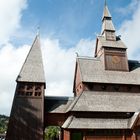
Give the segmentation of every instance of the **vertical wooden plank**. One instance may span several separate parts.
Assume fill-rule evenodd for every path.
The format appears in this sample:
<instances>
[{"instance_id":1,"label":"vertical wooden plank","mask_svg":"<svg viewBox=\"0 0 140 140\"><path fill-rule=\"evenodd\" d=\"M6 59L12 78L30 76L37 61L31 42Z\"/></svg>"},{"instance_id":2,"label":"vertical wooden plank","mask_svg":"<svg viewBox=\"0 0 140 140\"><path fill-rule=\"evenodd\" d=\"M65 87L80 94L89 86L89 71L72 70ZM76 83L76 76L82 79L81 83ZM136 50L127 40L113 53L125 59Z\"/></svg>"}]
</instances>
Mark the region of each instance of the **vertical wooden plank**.
<instances>
[{"instance_id":1,"label":"vertical wooden plank","mask_svg":"<svg viewBox=\"0 0 140 140\"><path fill-rule=\"evenodd\" d=\"M134 132L131 138L131 140L136 140L136 134Z\"/></svg>"},{"instance_id":2,"label":"vertical wooden plank","mask_svg":"<svg viewBox=\"0 0 140 140\"><path fill-rule=\"evenodd\" d=\"M64 130L63 133L63 140L70 140L70 131L66 130Z\"/></svg>"}]
</instances>

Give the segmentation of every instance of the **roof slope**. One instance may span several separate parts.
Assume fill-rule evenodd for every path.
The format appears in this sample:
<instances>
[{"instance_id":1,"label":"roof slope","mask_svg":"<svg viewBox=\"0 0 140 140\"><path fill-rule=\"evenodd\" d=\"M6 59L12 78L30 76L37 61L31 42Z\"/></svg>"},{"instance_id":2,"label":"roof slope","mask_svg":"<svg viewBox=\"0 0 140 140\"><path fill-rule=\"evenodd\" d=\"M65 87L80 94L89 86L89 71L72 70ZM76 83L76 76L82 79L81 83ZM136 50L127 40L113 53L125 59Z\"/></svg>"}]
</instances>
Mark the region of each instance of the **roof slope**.
<instances>
[{"instance_id":1,"label":"roof slope","mask_svg":"<svg viewBox=\"0 0 140 140\"><path fill-rule=\"evenodd\" d=\"M127 129L129 127L128 124L128 119L105 119L89 118L81 118L71 117L67 119L63 125L62 128L77 129L75 128L80 129L86 129L84 128L89 129L112 129L110 128L117 129Z\"/></svg>"},{"instance_id":2,"label":"roof slope","mask_svg":"<svg viewBox=\"0 0 140 140\"><path fill-rule=\"evenodd\" d=\"M89 82L102 83L106 83L121 84L125 84L140 85L140 77L139 79L140 71L140 64L138 61L136 65L136 68L134 65L135 69L131 68L133 70L129 72L117 71L107 71L105 70L103 65L101 61L101 60L93 58L77 58L77 61L80 68L81 76L83 82ZM131 63L133 63L132 61Z\"/></svg>"},{"instance_id":3,"label":"roof slope","mask_svg":"<svg viewBox=\"0 0 140 140\"><path fill-rule=\"evenodd\" d=\"M77 98L75 99L76 101L77 102L73 101L74 103L71 107L70 105L67 111L80 111L97 112L139 112L140 110L140 94L138 93L129 93L111 92L104 92L88 91L84 91L79 97L77 101Z\"/></svg>"},{"instance_id":4,"label":"roof slope","mask_svg":"<svg viewBox=\"0 0 140 140\"><path fill-rule=\"evenodd\" d=\"M115 31L115 28L112 21L112 17L106 4L105 4L103 13L102 22L103 23L102 26L102 35L105 30L110 31Z\"/></svg>"},{"instance_id":5,"label":"roof slope","mask_svg":"<svg viewBox=\"0 0 140 140\"><path fill-rule=\"evenodd\" d=\"M110 13L106 3L105 4L103 14L103 18L107 17L110 18L112 17Z\"/></svg>"},{"instance_id":6,"label":"roof slope","mask_svg":"<svg viewBox=\"0 0 140 140\"><path fill-rule=\"evenodd\" d=\"M45 108L45 112L48 113L65 113L65 112L73 100L72 96L71 98L69 97L59 97L53 96L55 97L51 96L53 97L49 96L46 96L45 99L45 103L44 104Z\"/></svg>"},{"instance_id":7,"label":"roof slope","mask_svg":"<svg viewBox=\"0 0 140 140\"><path fill-rule=\"evenodd\" d=\"M20 82L36 82L45 83L45 77L44 73L43 64L41 50L39 36L36 36L36 37L30 50L25 61L19 74L17 78L17 81Z\"/></svg>"},{"instance_id":8,"label":"roof slope","mask_svg":"<svg viewBox=\"0 0 140 140\"><path fill-rule=\"evenodd\" d=\"M108 119L110 118L106 119L92 118L77 118L73 116L69 116L65 122L64 123L62 127L62 128L77 129L128 129L132 128L134 123L135 123L136 115L138 118L138 114L133 114L135 115L130 118L124 119ZM132 122L132 117L133 119L135 116L135 118Z\"/></svg>"}]
</instances>

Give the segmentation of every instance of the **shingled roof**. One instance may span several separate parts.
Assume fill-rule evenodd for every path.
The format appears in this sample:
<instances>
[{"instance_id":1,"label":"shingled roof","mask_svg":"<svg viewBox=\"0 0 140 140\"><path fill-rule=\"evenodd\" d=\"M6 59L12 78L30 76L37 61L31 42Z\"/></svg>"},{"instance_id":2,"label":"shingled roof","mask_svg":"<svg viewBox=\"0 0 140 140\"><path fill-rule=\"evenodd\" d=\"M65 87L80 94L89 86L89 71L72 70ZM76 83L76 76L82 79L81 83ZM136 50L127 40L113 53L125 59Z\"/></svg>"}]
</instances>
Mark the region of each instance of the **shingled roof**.
<instances>
[{"instance_id":1,"label":"shingled roof","mask_svg":"<svg viewBox=\"0 0 140 140\"><path fill-rule=\"evenodd\" d=\"M102 22L103 22L102 27L102 32L103 34L104 30L113 31L115 31L115 28L112 21L112 17L106 4L105 4L103 13Z\"/></svg>"},{"instance_id":2,"label":"shingled roof","mask_svg":"<svg viewBox=\"0 0 140 140\"><path fill-rule=\"evenodd\" d=\"M107 6L106 1L105 2L103 14L103 17L102 18L108 17L111 18L112 17Z\"/></svg>"},{"instance_id":3,"label":"shingled roof","mask_svg":"<svg viewBox=\"0 0 140 140\"><path fill-rule=\"evenodd\" d=\"M73 129L131 129L133 126L139 114L138 113L134 114L131 118L123 119L114 119L116 118L112 119L106 118L107 119L91 118L77 118L74 116L69 116L65 122L64 123L62 127L62 128Z\"/></svg>"},{"instance_id":4,"label":"shingled roof","mask_svg":"<svg viewBox=\"0 0 140 140\"><path fill-rule=\"evenodd\" d=\"M101 92L95 91L84 91L82 94L75 98L75 99L72 104L71 104L67 110L67 112L70 111L78 111L95 112L139 112L140 110L140 94L138 93L129 93L111 92L105 92L99 91Z\"/></svg>"},{"instance_id":5,"label":"shingled roof","mask_svg":"<svg viewBox=\"0 0 140 140\"><path fill-rule=\"evenodd\" d=\"M39 36L37 35L30 50L28 55L26 59L18 76L17 79L18 82L34 82L45 83L45 78L43 66L42 57L40 43Z\"/></svg>"},{"instance_id":6,"label":"shingled roof","mask_svg":"<svg viewBox=\"0 0 140 140\"><path fill-rule=\"evenodd\" d=\"M140 85L140 80L139 76L140 72L140 64L138 61L136 66L132 66L134 67L134 69L128 72L118 71L110 71L105 70L100 59L92 58L87 57L87 58L78 57L77 60L78 65L79 65L81 76L83 82L103 83L123 84ZM132 61L131 63L133 63Z\"/></svg>"},{"instance_id":7,"label":"shingled roof","mask_svg":"<svg viewBox=\"0 0 140 140\"><path fill-rule=\"evenodd\" d=\"M45 112L54 113L65 113L70 104L72 103L73 99L72 97L63 97L59 96L61 97L46 96L45 99L45 104L44 102L45 108Z\"/></svg>"},{"instance_id":8,"label":"shingled roof","mask_svg":"<svg viewBox=\"0 0 140 140\"><path fill-rule=\"evenodd\" d=\"M117 48L127 49L126 45L125 45L121 39L115 40L116 41L110 40L105 40L107 39L103 36L98 36L97 39L97 44L95 45L99 46L95 48L98 49L94 51L97 51L94 53L96 53L103 47Z\"/></svg>"},{"instance_id":9,"label":"shingled roof","mask_svg":"<svg viewBox=\"0 0 140 140\"><path fill-rule=\"evenodd\" d=\"M77 129L86 129L84 128L89 129L113 129L111 128L116 129L125 129L129 128L128 125L128 119L103 119L87 118L82 118L70 117L72 118L68 118L63 125L62 128Z\"/></svg>"}]
</instances>

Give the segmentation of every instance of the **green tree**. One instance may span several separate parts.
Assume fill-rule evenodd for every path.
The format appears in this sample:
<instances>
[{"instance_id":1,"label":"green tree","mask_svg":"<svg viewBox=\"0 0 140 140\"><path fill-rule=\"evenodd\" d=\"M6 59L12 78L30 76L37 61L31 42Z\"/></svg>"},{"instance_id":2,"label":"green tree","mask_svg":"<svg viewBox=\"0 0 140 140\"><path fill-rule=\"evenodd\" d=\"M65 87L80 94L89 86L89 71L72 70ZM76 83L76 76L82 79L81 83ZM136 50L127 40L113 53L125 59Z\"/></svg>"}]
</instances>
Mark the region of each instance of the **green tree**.
<instances>
[{"instance_id":1,"label":"green tree","mask_svg":"<svg viewBox=\"0 0 140 140\"><path fill-rule=\"evenodd\" d=\"M0 133L5 133L7 131L8 119L10 118L6 117L8 116L0 115Z\"/></svg>"},{"instance_id":2,"label":"green tree","mask_svg":"<svg viewBox=\"0 0 140 140\"><path fill-rule=\"evenodd\" d=\"M58 139L60 130L60 127L56 126L50 126L46 128L45 131L45 140L54 140Z\"/></svg>"}]
</instances>

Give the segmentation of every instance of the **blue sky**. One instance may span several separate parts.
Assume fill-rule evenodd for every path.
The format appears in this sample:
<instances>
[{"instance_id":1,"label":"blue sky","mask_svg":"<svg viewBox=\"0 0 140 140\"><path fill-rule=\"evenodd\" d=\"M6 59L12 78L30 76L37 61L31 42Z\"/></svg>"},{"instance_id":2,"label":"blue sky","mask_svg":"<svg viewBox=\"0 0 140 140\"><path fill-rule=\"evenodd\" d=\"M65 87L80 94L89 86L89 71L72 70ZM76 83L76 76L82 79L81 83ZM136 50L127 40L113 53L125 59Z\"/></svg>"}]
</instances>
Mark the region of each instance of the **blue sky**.
<instances>
[{"instance_id":1,"label":"blue sky","mask_svg":"<svg viewBox=\"0 0 140 140\"><path fill-rule=\"evenodd\" d=\"M73 82L75 65L76 57L75 52L79 52L79 55L86 56L94 56L94 50L96 39L96 34L100 34L102 21L101 21L103 12L104 0L9 0L0 0L0 68L1 66L0 73L0 114L9 114L11 107L16 85L15 80L21 68L28 53L32 43L36 35L37 27L40 26L40 37L44 66L46 77L46 83L47 87L45 93L46 95L57 96L73 96ZM128 58L140 60L140 41L139 37L140 31L139 24L140 26L140 0L106 0L110 11L113 18L113 22L115 26L117 31L117 35L121 35L121 38L128 48Z\"/></svg>"},{"instance_id":2,"label":"blue sky","mask_svg":"<svg viewBox=\"0 0 140 140\"><path fill-rule=\"evenodd\" d=\"M62 47L71 47L77 43L81 38L95 38L97 33L100 33L101 25L101 18L103 10L104 2L104 0L28 0L27 3L27 8L23 11L21 21L21 29L19 30L29 32L25 34L27 34L31 35L31 36L35 34L36 30L36 29L39 25L40 27L41 36L46 36L54 38L59 38L62 45ZM107 3L113 17L113 20L115 24L116 28L119 28L124 19L128 19L131 17L132 13L127 14L123 15L118 11L118 8L124 8L132 1L130 0L118 0L116 1L108 0ZM19 39L20 43L17 39L17 36L14 38L18 44L26 42L30 40L31 40L29 36L27 35L28 36L23 36Z\"/></svg>"}]
</instances>

